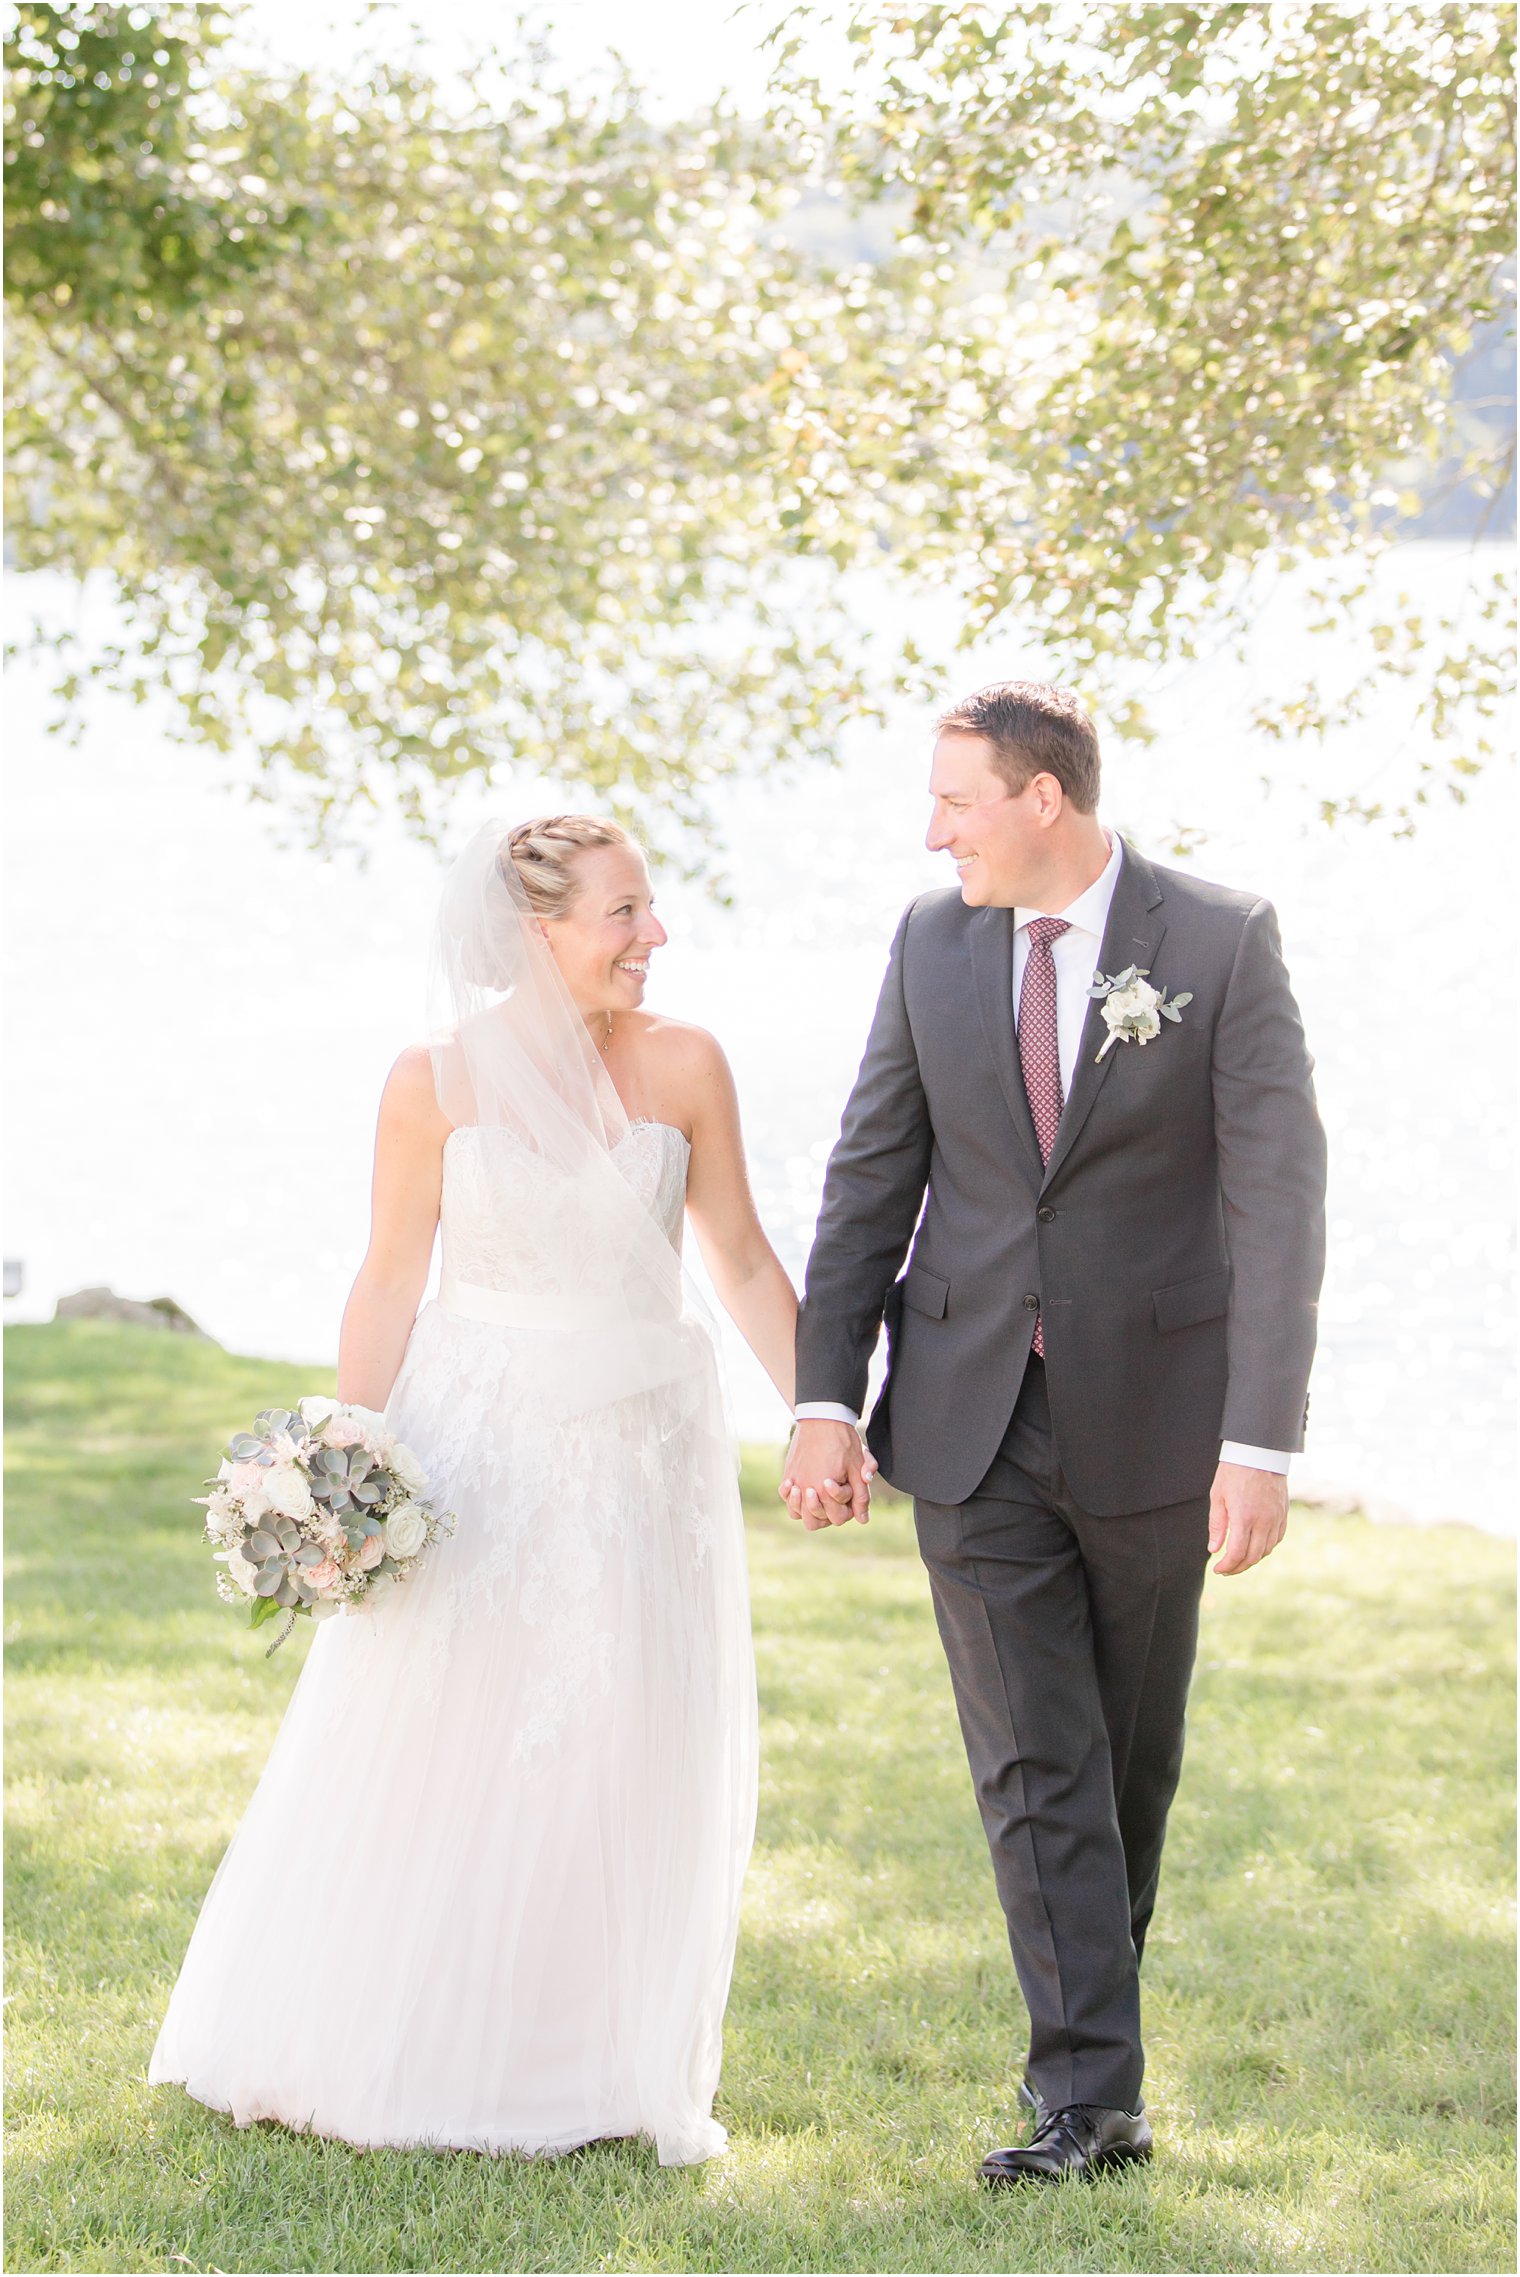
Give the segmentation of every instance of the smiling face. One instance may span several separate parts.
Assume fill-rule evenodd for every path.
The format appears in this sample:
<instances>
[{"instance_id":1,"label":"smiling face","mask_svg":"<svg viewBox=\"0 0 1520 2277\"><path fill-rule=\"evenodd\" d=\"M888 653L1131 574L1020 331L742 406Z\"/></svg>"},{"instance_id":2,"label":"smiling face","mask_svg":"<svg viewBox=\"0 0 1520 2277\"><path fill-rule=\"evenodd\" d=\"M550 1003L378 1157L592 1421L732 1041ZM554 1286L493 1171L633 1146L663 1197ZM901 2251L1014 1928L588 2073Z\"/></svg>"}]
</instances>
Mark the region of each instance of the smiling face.
<instances>
[{"instance_id":1,"label":"smiling face","mask_svg":"<svg viewBox=\"0 0 1520 2277\"><path fill-rule=\"evenodd\" d=\"M628 1012L642 1005L650 954L666 942L668 936L654 913L650 879L642 853L634 847L617 845L586 849L575 857L574 872L579 891L564 917L539 919L561 973L582 1014Z\"/></svg>"},{"instance_id":2,"label":"smiling face","mask_svg":"<svg viewBox=\"0 0 1520 2277\"><path fill-rule=\"evenodd\" d=\"M1059 823L1064 800L1060 785L1047 773L1036 774L1021 792L1012 792L996 764L993 748L982 736L946 730L935 744L929 787L934 806L926 841L929 851L950 853L957 865L963 901L975 907L1041 906L1040 889L1050 867L1052 829Z\"/></svg>"}]
</instances>

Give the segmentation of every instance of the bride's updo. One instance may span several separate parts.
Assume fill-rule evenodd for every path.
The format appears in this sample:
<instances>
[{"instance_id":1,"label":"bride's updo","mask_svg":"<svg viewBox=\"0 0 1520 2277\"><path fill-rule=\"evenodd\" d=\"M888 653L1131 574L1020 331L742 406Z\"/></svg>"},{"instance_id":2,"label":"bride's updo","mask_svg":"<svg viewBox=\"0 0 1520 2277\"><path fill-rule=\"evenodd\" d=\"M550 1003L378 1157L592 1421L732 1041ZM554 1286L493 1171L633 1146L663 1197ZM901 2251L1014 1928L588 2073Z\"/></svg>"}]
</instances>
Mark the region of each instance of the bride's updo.
<instances>
[{"instance_id":1,"label":"bride's updo","mask_svg":"<svg viewBox=\"0 0 1520 2277\"><path fill-rule=\"evenodd\" d=\"M522 886L533 914L542 920L565 917L580 890L576 857L587 851L607 847L634 847L635 841L617 822L597 816L566 814L535 818L515 826L503 840L497 858L504 871L509 862Z\"/></svg>"}]
</instances>

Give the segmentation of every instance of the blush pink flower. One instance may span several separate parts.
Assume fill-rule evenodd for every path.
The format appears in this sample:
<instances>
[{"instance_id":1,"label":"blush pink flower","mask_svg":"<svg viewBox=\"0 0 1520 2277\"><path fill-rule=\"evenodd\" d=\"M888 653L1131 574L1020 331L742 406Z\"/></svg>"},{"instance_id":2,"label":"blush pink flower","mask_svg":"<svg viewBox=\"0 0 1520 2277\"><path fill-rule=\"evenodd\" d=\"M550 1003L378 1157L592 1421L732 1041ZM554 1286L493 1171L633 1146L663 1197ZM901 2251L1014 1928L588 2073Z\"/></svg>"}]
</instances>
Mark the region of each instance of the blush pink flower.
<instances>
[{"instance_id":1,"label":"blush pink flower","mask_svg":"<svg viewBox=\"0 0 1520 2277\"><path fill-rule=\"evenodd\" d=\"M336 1449L350 1448L362 1444L364 1436L363 1428L356 1420L336 1416L325 1428L322 1435L324 1443Z\"/></svg>"},{"instance_id":2,"label":"blush pink flower","mask_svg":"<svg viewBox=\"0 0 1520 2277\"><path fill-rule=\"evenodd\" d=\"M332 1557L328 1555L320 1564L306 1567L303 1571L302 1577L308 1587L320 1595L330 1590L342 1579L341 1569Z\"/></svg>"},{"instance_id":3,"label":"blush pink flower","mask_svg":"<svg viewBox=\"0 0 1520 2277\"><path fill-rule=\"evenodd\" d=\"M380 1563L385 1553L384 1543L380 1535L373 1535L365 1538L357 1554L355 1564L359 1572L368 1572Z\"/></svg>"},{"instance_id":4,"label":"blush pink flower","mask_svg":"<svg viewBox=\"0 0 1520 2277\"><path fill-rule=\"evenodd\" d=\"M264 1466L250 1460L233 1463L230 1467L224 1483L239 1500L251 1495L262 1495L265 1473Z\"/></svg>"}]
</instances>

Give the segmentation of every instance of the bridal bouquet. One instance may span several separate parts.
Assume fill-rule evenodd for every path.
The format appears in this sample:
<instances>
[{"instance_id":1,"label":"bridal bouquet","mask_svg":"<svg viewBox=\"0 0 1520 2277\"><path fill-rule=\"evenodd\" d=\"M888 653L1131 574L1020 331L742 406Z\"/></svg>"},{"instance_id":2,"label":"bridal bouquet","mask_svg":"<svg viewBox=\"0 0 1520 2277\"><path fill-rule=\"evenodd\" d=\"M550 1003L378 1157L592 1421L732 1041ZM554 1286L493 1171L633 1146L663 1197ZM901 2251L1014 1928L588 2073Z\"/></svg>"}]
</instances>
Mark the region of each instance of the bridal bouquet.
<instances>
[{"instance_id":1,"label":"bridal bouquet","mask_svg":"<svg viewBox=\"0 0 1520 2277\"><path fill-rule=\"evenodd\" d=\"M298 1410L271 1409L257 1415L252 1431L235 1433L206 1496L193 1498L206 1509L206 1532L225 1571L217 1580L218 1593L228 1604L248 1603L253 1628L286 1612L289 1616L270 1653L291 1634L297 1616L324 1619L345 1607L373 1603L413 1570L431 1541L453 1531L454 1517L431 1506L425 1472L415 1455L389 1432L382 1417L371 1409L314 1396L300 1401Z\"/></svg>"}]
</instances>

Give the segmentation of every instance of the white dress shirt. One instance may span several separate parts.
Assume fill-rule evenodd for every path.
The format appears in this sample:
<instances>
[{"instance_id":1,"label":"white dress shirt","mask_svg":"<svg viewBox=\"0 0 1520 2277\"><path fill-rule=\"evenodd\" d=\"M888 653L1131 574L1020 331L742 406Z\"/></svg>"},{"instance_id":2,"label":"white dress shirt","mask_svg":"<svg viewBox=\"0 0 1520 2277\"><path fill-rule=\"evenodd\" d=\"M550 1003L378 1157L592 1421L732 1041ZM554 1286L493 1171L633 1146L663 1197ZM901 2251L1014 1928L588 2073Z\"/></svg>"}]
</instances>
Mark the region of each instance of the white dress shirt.
<instances>
[{"instance_id":1,"label":"white dress shirt","mask_svg":"<svg viewBox=\"0 0 1520 2277\"><path fill-rule=\"evenodd\" d=\"M1030 949L1028 926L1039 916L1062 917L1069 929L1050 944L1057 980L1058 1052L1063 1096L1069 1095L1090 999L1086 995L1098 968L1101 945L1123 860L1123 844L1117 833L1109 832L1110 857L1099 877L1063 909L1049 912L1016 905L1012 977L1013 1007L1017 1023L1021 987ZM1291 1461L1287 1453L1224 1441L1219 1460L1286 1475ZM826 1418L859 1426L860 1419L844 1405L826 1402L805 1402L794 1410L797 1419Z\"/></svg>"}]
</instances>

